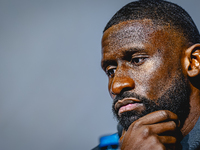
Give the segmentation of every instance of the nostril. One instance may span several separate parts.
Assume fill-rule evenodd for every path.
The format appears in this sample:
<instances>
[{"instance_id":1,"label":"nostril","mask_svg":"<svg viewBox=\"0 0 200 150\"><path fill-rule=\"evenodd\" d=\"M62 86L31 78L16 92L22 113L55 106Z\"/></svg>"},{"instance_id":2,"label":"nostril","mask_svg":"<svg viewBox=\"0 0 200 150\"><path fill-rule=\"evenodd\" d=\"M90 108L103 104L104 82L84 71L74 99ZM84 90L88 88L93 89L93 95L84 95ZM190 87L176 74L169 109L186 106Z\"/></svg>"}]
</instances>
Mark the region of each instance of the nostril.
<instances>
[{"instance_id":1,"label":"nostril","mask_svg":"<svg viewBox=\"0 0 200 150\"><path fill-rule=\"evenodd\" d=\"M116 95L113 91L109 92L113 95Z\"/></svg>"},{"instance_id":2,"label":"nostril","mask_svg":"<svg viewBox=\"0 0 200 150\"><path fill-rule=\"evenodd\" d=\"M126 87L122 89L120 93L121 94L125 93L124 92L132 90L134 88L128 87Z\"/></svg>"}]
</instances>

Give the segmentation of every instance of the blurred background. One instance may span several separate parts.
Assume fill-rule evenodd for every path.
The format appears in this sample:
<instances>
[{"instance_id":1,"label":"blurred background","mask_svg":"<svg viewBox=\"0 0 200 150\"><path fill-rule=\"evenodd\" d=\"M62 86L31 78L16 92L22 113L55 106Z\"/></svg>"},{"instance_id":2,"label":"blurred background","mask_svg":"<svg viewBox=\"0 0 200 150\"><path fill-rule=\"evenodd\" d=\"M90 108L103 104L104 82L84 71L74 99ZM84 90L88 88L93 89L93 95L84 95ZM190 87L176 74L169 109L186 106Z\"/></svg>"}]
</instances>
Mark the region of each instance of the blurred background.
<instances>
[{"instance_id":1,"label":"blurred background","mask_svg":"<svg viewBox=\"0 0 200 150\"><path fill-rule=\"evenodd\" d=\"M100 67L101 53L101 40L103 28L114 13L131 0L58 0L0 0L0 150L87 150L91 149L97 145L100 136L117 132L116 126L117 122L113 117L111 109L112 100L109 96L107 89L107 77ZM199 10L200 0L174 0L173 2L177 3L187 10L194 20L200 30Z\"/></svg>"}]
</instances>

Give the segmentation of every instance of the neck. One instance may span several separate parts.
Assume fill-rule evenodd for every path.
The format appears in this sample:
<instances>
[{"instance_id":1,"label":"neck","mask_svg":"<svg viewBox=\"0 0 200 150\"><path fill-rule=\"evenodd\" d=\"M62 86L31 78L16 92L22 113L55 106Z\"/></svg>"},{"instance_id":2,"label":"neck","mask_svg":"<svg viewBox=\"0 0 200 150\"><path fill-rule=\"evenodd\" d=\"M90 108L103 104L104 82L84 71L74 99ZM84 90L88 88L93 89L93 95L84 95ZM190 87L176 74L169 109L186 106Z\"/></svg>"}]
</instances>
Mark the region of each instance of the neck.
<instances>
[{"instance_id":1,"label":"neck","mask_svg":"<svg viewBox=\"0 0 200 150\"><path fill-rule=\"evenodd\" d=\"M196 88L192 86L191 90L190 101L190 111L188 117L187 117L181 130L183 136L186 136L194 127L200 115L200 93L199 89Z\"/></svg>"}]
</instances>

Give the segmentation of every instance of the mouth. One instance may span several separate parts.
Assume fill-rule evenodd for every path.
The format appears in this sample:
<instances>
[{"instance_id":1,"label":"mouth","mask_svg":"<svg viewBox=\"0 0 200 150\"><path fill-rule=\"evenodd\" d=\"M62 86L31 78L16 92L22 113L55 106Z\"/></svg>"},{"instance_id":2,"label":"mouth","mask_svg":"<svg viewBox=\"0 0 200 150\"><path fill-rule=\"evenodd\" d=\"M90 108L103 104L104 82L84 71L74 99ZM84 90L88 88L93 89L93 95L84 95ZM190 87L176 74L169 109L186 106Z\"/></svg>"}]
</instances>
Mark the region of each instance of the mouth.
<instances>
[{"instance_id":1,"label":"mouth","mask_svg":"<svg viewBox=\"0 0 200 150\"><path fill-rule=\"evenodd\" d=\"M120 117L123 112L131 111L137 108L138 108L138 107L143 105L140 100L139 100L135 98L125 98L121 100L120 100L116 103L114 108L118 111L118 114Z\"/></svg>"}]
</instances>

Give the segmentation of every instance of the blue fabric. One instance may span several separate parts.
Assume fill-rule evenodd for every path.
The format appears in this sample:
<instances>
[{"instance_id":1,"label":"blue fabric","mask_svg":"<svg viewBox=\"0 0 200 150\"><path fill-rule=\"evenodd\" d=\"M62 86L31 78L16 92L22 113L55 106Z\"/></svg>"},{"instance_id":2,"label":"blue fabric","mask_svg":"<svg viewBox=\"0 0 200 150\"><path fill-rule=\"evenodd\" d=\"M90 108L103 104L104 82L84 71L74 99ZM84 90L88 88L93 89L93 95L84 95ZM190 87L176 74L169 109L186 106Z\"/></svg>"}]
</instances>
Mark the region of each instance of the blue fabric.
<instances>
[{"instance_id":1,"label":"blue fabric","mask_svg":"<svg viewBox=\"0 0 200 150\"><path fill-rule=\"evenodd\" d=\"M191 130L189 134L185 136L181 142L182 148L182 150L200 150L200 116L199 118L193 129Z\"/></svg>"}]
</instances>

